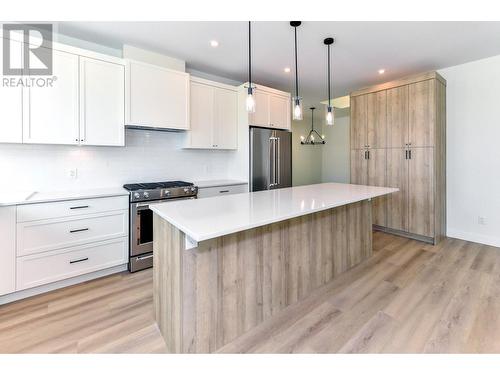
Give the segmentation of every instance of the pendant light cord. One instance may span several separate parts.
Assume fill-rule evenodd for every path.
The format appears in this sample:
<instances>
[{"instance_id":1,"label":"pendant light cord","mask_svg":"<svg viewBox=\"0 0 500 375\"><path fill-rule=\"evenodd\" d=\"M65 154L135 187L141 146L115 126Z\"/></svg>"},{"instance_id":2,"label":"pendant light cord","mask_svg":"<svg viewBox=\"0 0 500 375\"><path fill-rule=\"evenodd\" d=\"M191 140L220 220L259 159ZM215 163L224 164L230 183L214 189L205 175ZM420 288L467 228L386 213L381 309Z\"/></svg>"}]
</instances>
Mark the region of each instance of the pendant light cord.
<instances>
[{"instance_id":1,"label":"pendant light cord","mask_svg":"<svg viewBox=\"0 0 500 375\"><path fill-rule=\"evenodd\" d=\"M298 100L299 94L298 75L298 67L297 48L297 28L295 25L294 29L295 41L295 71L296 89L296 97Z\"/></svg>"},{"instance_id":2,"label":"pendant light cord","mask_svg":"<svg viewBox=\"0 0 500 375\"><path fill-rule=\"evenodd\" d=\"M331 107L331 90L330 86L331 82L330 73L330 45L328 45L328 106Z\"/></svg>"},{"instance_id":3,"label":"pendant light cord","mask_svg":"<svg viewBox=\"0 0 500 375\"><path fill-rule=\"evenodd\" d=\"M251 21L249 21L248 24L248 32L249 58L249 87L250 89L252 85L251 68Z\"/></svg>"}]
</instances>

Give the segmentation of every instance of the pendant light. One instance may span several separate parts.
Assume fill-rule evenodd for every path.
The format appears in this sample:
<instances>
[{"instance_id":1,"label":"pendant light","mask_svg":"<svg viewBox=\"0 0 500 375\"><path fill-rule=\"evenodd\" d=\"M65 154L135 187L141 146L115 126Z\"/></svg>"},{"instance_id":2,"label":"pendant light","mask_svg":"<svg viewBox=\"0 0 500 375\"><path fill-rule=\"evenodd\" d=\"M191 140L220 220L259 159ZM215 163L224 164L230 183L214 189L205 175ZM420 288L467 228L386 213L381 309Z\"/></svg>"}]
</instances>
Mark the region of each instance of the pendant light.
<instances>
[{"instance_id":1,"label":"pendant light","mask_svg":"<svg viewBox=\"0 0 500 375\"><path fill-rule=\"evenodd\" d=\"M334 43L334 39L332 38L326 38L325 40L324 38L324 43L327 47L328 51L327 67L328 75L328 80L327 84L328 90L328 103L326 107L326 125L330 126L334 125L334 109L331 102L331 88L330 59L330 46Z\"/></svg>"},{"instance_id":2,"label":"pendant light","mask_svg":"<svg viewBox=\"0 0 500 375\"><path fill-rule=\"evenodd\" d=\"M249 64L248 71L248 84L247 88L246 107L246 111L249 113L254 113L256 105L254 95L254 91L255 87L252 83L252 79L251 72L252 72L251 65L251 20L248 23L248 50L249 56L248 60Z\"/></svg>"},{"instance_id":3,"label":"pendant light","mask_svg":"<svg viewBox=\"0 0 500 375\"><path fill-rule=\"evenodd\" d=\"M310 107L311 113L311 129L307 137L305 137L301 136L301 145L306 145L325 144L324 136L319 134L314 128L314 113L315 107Z\"/></svg>"},{"instance_id":4,"label":"pendant light","mask_svg":"<svg viewBox=\"0 0 500 375\"><path fill-rule=\"evenodd\" d=\"M290 24L294 29L295 53L295 97L292 98L292 112L294 120L302 120L303 118L302 103L302 99L299 95L298 76L298 69L297 46L297 27L301 25L301 21L291 21Z\"/></svg>"}]
</instances>

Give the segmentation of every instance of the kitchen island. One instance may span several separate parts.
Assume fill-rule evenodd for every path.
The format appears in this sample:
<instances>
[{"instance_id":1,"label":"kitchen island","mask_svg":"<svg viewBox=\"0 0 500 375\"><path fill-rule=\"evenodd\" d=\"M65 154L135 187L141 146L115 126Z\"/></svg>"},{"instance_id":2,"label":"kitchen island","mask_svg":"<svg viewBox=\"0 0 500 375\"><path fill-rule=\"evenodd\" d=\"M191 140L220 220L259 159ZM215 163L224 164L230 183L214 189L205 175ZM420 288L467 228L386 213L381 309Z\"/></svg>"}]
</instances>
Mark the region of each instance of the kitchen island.
<instances>
[{"instance_id":1,"label":"kitchen island","mask_svg":"<svg viewBox=\"0 0 500 375\"><path fill-rule=\"evenodd\" d=\"M372 250L372 230L371 199L393 193L398 189L346 184L327 183L195 200L184 200L151 205L154 214L154 299L156 320L169 350L175 353L208 353L214 351L283 310L342 273L371 256Z\"/></svg>"}]
</instances>

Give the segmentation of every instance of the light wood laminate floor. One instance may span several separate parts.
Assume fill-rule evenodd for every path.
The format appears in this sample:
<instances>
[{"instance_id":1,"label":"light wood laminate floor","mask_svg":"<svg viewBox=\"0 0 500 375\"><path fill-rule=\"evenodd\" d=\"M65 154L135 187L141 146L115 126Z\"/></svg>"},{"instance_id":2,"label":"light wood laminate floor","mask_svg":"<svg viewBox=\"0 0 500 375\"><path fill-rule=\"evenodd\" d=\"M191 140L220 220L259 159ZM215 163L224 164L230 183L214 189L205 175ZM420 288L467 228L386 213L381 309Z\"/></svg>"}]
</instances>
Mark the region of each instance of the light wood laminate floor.
<instances>
[{"instance_id":1,"label":"light wood laminate floor","mask_svg":"<svg viewBox=\"0 0 500 375\"><path fill-rule=\"evenodd\" d=\"M221 352L290 353L379 353L419 353L500 352L500 249L454 239L447 239L437 246L376 232L374 236L374 256L312 294L305 300L288 308L278 315L222 348ZM41 353L64 352L158 353L165 352L165 346L153 318L152 297L152 274L150 270L134 274L123 273L52 292L0 307L0 353Z\"/></svg>"}]
</instances>

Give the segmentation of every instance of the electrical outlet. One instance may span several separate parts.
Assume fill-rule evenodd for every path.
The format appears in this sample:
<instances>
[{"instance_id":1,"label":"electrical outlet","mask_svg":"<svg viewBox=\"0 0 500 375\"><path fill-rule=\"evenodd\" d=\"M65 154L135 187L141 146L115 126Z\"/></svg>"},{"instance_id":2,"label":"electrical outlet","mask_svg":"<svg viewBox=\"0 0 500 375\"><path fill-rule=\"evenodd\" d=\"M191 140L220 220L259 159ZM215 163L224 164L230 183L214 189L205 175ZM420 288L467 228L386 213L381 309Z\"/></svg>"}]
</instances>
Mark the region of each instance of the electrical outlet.
<instances>
[{"instance_id":1,"label":"electrical outlet","mask_svg":"<svg viewBox=\"0 0 500 375\"><path fill-rule=\"evenodd\" d=\"M78 172L77 168L67 169L67 175L69 179L77 179L78 177Z\"/></svg>"},{"instance_id":2,"label":"electrical outlet","mask_svg":"<svg viewBox=\"0 0 500 375\"><path fill-rule=\"evenodd\" d=\"M487 222L485 217L483 217L479 216L478 219L478 224L481 225L486 225Z\"/></svg>"}]
</instances>

